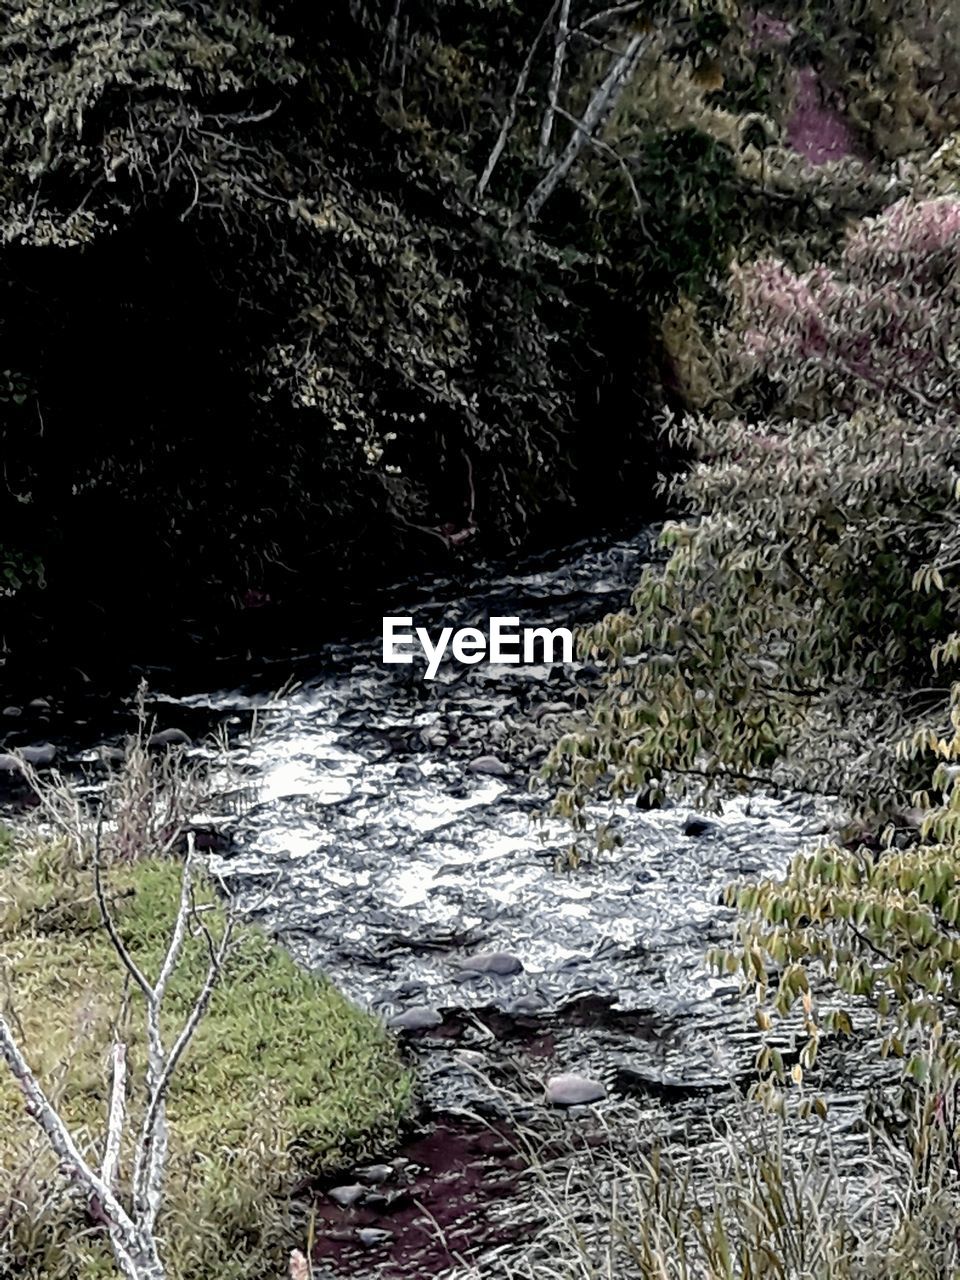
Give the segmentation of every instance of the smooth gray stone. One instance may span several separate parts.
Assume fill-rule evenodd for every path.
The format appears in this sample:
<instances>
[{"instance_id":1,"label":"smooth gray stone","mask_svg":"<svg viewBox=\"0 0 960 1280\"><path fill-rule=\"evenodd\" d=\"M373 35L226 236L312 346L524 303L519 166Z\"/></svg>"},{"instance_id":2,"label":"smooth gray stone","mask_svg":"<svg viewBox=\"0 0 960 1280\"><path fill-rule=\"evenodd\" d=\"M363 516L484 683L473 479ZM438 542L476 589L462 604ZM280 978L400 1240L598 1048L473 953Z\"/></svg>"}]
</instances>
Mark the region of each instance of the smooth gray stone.
<instances>
[{"instance_id":1,"label":"smooth gray stone","mask_svg":"<svg viewBox=\"0 0 960 1280\"><path fill-rule=\"evenodd\" d=\"M427 1006L414 1006L403 1011L390 1019L388 1025L391 1029L405 1031L416 1031L427 1030L440 1026L443 1020L437 1009Z\"/></svg>"},{"instance_id":2,"label":"smooth gray stone","mask_svg":"<svg viewBox=\"0 0 960 1280\"><path fill-rule=\"evenodd\" d=\"M496 756L490 755L482 755L471 760L467 766L468 771L475 774L504 777L511 775L513 771L510 766Z\"/></svg>"},{"instance_id":3,"label":"smooth gray stone","mask_svg":"<svg viewBox=\"0 0 960 1280\"><path fill-rule=\"evenodd\" d=\"M546 1095L549 1102L557 1106L572 1106L589 1104L605 1099L607 1095L606 1087L600 1082L575 1073L565 1073L549 1079L546 1086Z\"/></svg>"},{"instance_id":4,"label":"smooth gray stone","mask_svg":"<svg viewBox=\"0 0 960 1280\"><path fill-rule=\"evenodd\" d=\"M366 1247L371 1248L386 1244L393 1240L393 1233L387 1230L367 1227L359 1229L357 1233L357 1237L361 1244Z\"/></svg>"},{"instance_id":5,"label":"smooth gray stone","mask_svg":"<svg viewBox=\"0 0 960 1280\"><path fill-rule=\"evenodd\" d=\"M461 960L461 969L472 972L493 974L497 976L508 976L522 972L524 968L522 961L516 956L504 951L479 952Z\"/></svg>"},{"instance_id":6,"label":"smooth gray stone","mask_svg":"<svg viewBox=\"0 0 960 1280\"><path fill-rule=\"evenodd\" d=\"M349 1208L356 1204L366 1192L366 1188L360 1184L351 1184L332 1188L328 1193L330 1199L343 1208Z\"/></svg>"}]
</instances>

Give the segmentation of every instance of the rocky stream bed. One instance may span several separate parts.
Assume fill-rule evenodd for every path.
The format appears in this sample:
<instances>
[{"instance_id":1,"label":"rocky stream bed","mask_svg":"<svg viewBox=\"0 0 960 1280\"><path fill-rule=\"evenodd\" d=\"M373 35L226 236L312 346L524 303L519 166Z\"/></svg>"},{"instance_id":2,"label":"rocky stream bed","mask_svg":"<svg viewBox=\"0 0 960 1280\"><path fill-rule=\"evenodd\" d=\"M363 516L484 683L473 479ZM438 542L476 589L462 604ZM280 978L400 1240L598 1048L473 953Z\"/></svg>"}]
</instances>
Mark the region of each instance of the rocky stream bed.
<instances>
[{"instance_id":1,"label":"rocky stream bed","mask_svg":"<svg viewBox=\"0 0 960 1280\"><path fill-rule=\"evenodd\" d=\"M687 809L611 808L624 847L573 871L565 865L570 835L560 823L537 820L545 795L528 782L544 754L544 734L574 712L597 672L587 664L528 667L443 665L437 680L424 684L419 667L383 667L377 635L301 657L297 683L275 693L291 666L252 663L238 688L183 696L154 681L152 709L170 739L196 740L217 723L229 730L228 764L207 744L190 748L207 754L228 791L197 825L221 835L208 841L211 866L237 900L307 967L325 971L354 999L383 1016L405 1040L419 1078L420 1117L402 1150L319 1188L314 1259L334 1275L427 1278L472 1265L482 1277L529 1226L521 1135L543 1131L554 1143L558 1124L615 1129L618 1108L669 1142L702 1129L749 1076L757 1039L731 981L716 980L703 965L706 948L729 937L730 917L719 896L732 877L780 869L803 842L825 829L810 801L753 797L712 818L694 819ZM603 545L587 545L452 596L450 583L384 602L384 614L412 613L426 625L471 625L498 614L557 627L596 617L624 603L651 546L647 534ZM73 727L73 748L55 745L65 766L90 769L108 755L112 740ZM35 744L51 708L37 705L7 717L7 747ZM855 1099L839 1096L837 1124ZM556 1103L589 1100L559 1112Z\"/></svg>"}]
</instances>

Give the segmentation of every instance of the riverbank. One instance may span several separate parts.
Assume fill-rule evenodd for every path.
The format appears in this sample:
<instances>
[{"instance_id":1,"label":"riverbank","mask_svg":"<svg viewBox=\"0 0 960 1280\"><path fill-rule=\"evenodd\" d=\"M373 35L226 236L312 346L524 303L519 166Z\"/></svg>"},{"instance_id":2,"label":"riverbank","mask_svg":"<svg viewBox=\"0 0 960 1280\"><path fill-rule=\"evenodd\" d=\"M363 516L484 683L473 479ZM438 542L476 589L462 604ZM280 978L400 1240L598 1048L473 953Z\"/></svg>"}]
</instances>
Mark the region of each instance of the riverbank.
<instances>
[{"instance_id":1,"label":"riverbank","mask_svg":"<svg viewBox=\"0 0 960 1280\"><path fill-rule=\"evenodd\" d=\"M349 1002L327 979L308 975L254 927L237 932L221 980L170 1087L167 1103L170 1141L166 1186L158 1226L169 1273L179 1280L280 1275L290 1252L306 1238L311 1187L330 1173L369 1160L395 1145L412 1111L413 1078L381 1023ZM107 1121L111 1043L125 1042L131 1123L140 1124L146 1053L142 1003L130 992L116 951L102 926L90 868L66 841L47 842L7 832L0 848L0 970L4 978L6 1012L30 1065L86 1157L99 1166ZM4 1068L0 1084L0 1179L8 1190L0 1199L0 1276L39 1279L113 1274L106 1236L28 1114L12 1076ZM180 900L181 858L151 857L112 863L105 878L105 897L129 955L142 971L154 978L162 966ZM192 928L170 982L164 1008L164 1033L175 1037L197 1001L208 965L205 934ZM196 889L196 905L213 940L222 937L226 917L210 883ZM131 1171L129 1142L120 1165L119 1192L125 1197Z\"/></svg>"}]
</instances>

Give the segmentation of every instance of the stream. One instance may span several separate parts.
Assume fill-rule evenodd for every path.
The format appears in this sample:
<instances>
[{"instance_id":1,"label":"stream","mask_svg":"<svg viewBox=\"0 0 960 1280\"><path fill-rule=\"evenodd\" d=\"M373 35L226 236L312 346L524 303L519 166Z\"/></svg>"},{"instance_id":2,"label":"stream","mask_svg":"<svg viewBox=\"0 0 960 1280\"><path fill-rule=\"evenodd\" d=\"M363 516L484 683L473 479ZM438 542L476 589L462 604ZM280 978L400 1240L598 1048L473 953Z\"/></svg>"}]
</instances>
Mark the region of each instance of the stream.
<instances>
[{"instance_id":1,"label":"stream","mask_svg":"<svg viewBox=\"0 0 960 1280\"><path fill-rule=\"evenodd\" d=\"M575 1072L603 1086L602 1113L626 1106L670 1137L706 1121L750 1072L758 1035L738 999L736 981L712 977L703 962L707 948L730 937L731 913L720 904L723 887L737 876L779 871L802 844L824 830L823 816L809 799L750 798L694 823L687 808L596 807L620 832L622 848L571 871L565 861L571 833L560 822L538 819L546 794L529 784L547 739L576 710L599 673L587 664L523 667L443 663L436 681L423 682L421 666L382 666L379 636L327 646L304 666L313 672L280 693L268 692L269 670L235 688L183 697L153 692L159 723L187 727L207 721L258 726L235 737L221 783L229 792L205 820L230 836L209 855L212 868L241 906L310 969L327 972L350 997L395 1025L416 1065L422 1119L404 1149L361 1177L370 1187L349 1206L320 1196L315 1259L337 1275L427 1277L469 1260L510 1244L503 1204L523 1195L515 1135L545 1113L544 1080ZM652 550L647 532L603 545L587 544L450 596L451 583L384 600L384 614L410 614L430 628L484 624L490 616L516 616L526 625L572 626L623 606Z\"/></svg>"}]
</instances>

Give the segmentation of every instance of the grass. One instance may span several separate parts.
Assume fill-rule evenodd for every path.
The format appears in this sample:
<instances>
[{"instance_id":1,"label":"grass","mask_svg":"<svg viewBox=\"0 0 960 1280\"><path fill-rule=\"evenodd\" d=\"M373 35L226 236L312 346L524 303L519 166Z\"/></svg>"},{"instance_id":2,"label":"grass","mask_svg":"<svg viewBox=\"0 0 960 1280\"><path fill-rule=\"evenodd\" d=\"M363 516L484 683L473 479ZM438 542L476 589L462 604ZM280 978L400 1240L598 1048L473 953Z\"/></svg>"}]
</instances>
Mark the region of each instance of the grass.
<instances>
[{"instance_id":1,"label":"grass","mask_svg":"<svg viewBox=\"0 0 960 1280\"><path fill-rule=\"evenodd\" d=\"M528 1179L521 1206L502 1206L505 1228L521 1216L527 1227L520 1242L512 1239L474 1266L457 1269L448 1280L956 1280L960 1275L960 1182L950 1143L928 1145L922 1160L913 1141L893 1142L876 1129L832 1138L829 1126L818 1119L776 1116L732 1093L718 1116L699 1116L683 1140L674 1131L669 1138L649 1109L627 1102L587 1123L560 1116L541 1116L535 1129L518 1130L517 1148L528 1164Z\"/></svg>"},{"instance_id":2,"label":"grass","mask_svg":"<svg viewBox=\"0 0 960 1280\"><path fill-rule=\"evenodd\" d=\"M294 1194L298 1181L377 1152L394 1140L411 1103L411 1079L382 1024L350 1004L330 983L299 970L286 953L252 928L242 928L205 1018L173 1081L168 1103L171 1144L166 1205L158 1226L169 1274L179 1280L228 1280L281 1275L291 1246L302 1239L306 1204ZM139 993L126 993L123 970L102 927L90 873L65 842L16 845L0 837L0 999L44 1088L70 1124L84 1153L98 1164L102 1155L108 1092L108 1056L118 1028L128 1047L131 1119L134 1123L145 1058ZM5 1280L96 1280L117 1274L101 1232L56 1167L11 1078L0 1073L0 1276ZM111 865L105 885L126 946L142 970L155 977L165 951L180 894L180 862L150 857ZM168 1036L181 1026L207 971L203 939L190 939L167 997ZM224 916L209 886L198 894L214 937L223 927Z\"/></svg>"}]
</instances>

